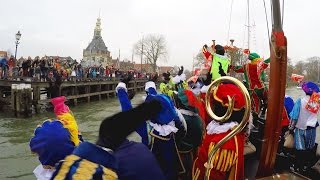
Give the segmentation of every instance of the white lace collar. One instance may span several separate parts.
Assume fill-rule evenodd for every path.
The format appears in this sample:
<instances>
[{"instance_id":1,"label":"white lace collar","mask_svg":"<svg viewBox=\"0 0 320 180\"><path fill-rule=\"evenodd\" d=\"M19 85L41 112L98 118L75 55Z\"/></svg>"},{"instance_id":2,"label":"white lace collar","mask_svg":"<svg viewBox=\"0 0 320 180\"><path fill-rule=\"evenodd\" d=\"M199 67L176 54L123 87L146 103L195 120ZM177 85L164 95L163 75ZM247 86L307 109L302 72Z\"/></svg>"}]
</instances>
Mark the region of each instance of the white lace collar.
<instances>
[{"instance_id":1,"label":"white lace collar","mask_svg":"<svg viewBox=\"0 0 320 180\"><path fill-rule=\"evenodd\" d=\"M35 168L33 172L36 177L37 180L50 180L55 170L53 169L44 169L42 165L41 164L39 165Z\"/></svg>"},{"instance_id":2,"label":"white lace collar","mask_svg":"<svg viewBox=\"0 0 320 180\"><path fill-rule=\"evenodd\" d=\"M232 129L233 127L238 125L238 123L237 122L233 122L225 123L221 125L217 122L213 120L207 125L207 134L211 135L212 134L219 134L227 132L227 131Z\"/></svg>"},{"instance_id":3,"label":"white lace collar","mask_svg":"<svg viewBox=\"0 0 320 180\"><path fill-rule=\"evenodd\" d=\"M172 132L175 133L179 130L175 127L175 125L174 121L171 121L170 123L162 125L155 123L149 122L150 126L152 126L158 133L159 131L159 135L164 136L166 136L172 133Z\"/></svg>"},{"instance_id":4,"label":"white lace collar","mask_svg":"<svg viewBox=\"0 0 320 180\"><path fill-rule=\"evenodd\" d=\"M189 110L184 109L180 109L178 110L182 113L180 114L191 116L196 116L197 114Z\"/></svg>"}]
</instances>

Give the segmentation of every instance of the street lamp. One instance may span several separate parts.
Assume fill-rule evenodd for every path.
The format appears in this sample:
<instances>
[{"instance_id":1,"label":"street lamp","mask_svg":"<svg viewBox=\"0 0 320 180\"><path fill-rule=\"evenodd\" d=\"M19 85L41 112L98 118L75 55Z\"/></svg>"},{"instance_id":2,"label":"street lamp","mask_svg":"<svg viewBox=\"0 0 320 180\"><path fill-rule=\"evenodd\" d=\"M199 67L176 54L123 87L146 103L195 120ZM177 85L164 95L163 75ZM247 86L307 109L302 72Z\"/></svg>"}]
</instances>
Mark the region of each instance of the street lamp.
<instances>
[{"instance_id":1,"label":"street lamp","mask_svg":"<svg viewBox=\"0 0 320 180\"><path fill-rule=\"evenodd\" d=\"M19 41L21 37L21 34L19 30L16 35L15 34L16 40L15 44L16 44L15 56L15 60L16 60L17 50L17 46L18 48Z\"/></svg>"}]
</instances>

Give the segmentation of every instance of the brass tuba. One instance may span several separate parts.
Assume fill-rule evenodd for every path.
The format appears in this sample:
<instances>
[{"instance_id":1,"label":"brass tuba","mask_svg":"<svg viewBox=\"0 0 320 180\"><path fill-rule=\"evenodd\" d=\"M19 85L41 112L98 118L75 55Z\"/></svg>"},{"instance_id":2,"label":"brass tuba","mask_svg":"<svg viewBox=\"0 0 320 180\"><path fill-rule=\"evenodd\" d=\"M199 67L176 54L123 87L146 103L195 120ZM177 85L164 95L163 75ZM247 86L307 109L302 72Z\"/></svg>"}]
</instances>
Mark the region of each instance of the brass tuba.
<instances>
[{"instance_id":1,"label":"brass tuba","mask_svg":"<svg viewBox=\"0 0 320 180\"><path fill-rule=\"evenodd\" d=\"M214 147L212 151L210 152L208 156L208 161L203 165L206 167L205 178L206 180L210 180L209 179L210 172L213 167L212 164L213 158L218 149L225 143L236 135L244 129L247 123L249 118L250 112L251 103L249 94L246 88L243 84L243 83L238 80L235 78L228 76L218 78L209 85L208 93L207 91L205 99L206 109L207 113L209 114L211 118L218 122L225 122L231 117L234 105L234 97L232 97L228 96L228 108L226 112L226 114L221 117L217 116L212 110L211 103L212 93L217 86L223 82L231 82L233 83L240 88L241 92L244 94L245 100L245 112L242 120L240 124L234 129L225 137L218 142Z\"/></svg>"}]
</instances>

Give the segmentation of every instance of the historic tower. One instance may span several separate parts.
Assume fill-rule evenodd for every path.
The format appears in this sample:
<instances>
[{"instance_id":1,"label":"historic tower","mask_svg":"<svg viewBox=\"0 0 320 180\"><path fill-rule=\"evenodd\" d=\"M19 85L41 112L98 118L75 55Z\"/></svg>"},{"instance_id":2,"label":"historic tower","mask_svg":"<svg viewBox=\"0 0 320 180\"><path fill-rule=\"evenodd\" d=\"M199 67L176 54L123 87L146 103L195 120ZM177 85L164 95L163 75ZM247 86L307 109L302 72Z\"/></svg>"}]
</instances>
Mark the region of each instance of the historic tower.
<instances>
[{"instance_id":1,"label":"historic tower","mask_svg":"<svg viewBox=\"0 0 320 180\"><path fill-rule=\"evenodd\" d=\"M96 25L94 31L94 35L92 40L89 44L87 48L83 50L83 62L82 62L84 66L99 66L101 63L105 68L105 66L110 64L111 62L111 58L110 53L103 40L101 34L101 21L100 16L97 20Z\"/></svg>"}]
</instances>

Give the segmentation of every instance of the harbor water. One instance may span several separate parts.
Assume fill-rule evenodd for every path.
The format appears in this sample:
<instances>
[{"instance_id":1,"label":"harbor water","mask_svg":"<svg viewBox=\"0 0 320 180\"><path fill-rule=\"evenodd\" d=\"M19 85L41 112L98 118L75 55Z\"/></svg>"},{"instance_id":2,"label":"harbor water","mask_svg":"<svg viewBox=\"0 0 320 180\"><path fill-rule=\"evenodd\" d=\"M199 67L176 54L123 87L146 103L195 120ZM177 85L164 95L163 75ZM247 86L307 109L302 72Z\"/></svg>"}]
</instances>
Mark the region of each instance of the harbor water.
<instances>
[{"instance_id":1,"label":"harbor water","mask_svg":"<svg viewBox=\"0 0 320 180\"><path fill-rule=\"evenodd\" d=\"M31 153L29 147L29 139L33 136L33 132L36 126L49 118L54 118L54 114L50 112L39 114L27 119L19 118L13 118L8 112L0 112L0 179L3 180L5 179L30 180L35 178L32 172L39 163L37 156ZM94 143L97 138L100 122L106 117L120 111L120 106L118 100L115 98L102 101L80 104L75 107L70 107L76 118L84 139ZM291 88L285 93L291 96L296 100L299 96L303 95L302 89ZM142 102L143 93L141 93L136 95L132 101L134 105ZM319 137L318 135L317 142L319 142ZM319 134L319 128L317 133Z\"/></svg>"},{"instance_id":2,"label":"harbor water","mask_svg":"<svg viewBox=\"0 0 320 180\"><path fill-rule=\"evenodd\" d=\"M9 179L20 179L22 180L35 179L32 171L39 163L36 155L31 153L29 146L29 141L33 134L34 128L45 120L56 116L51 112L39 114L27 119L21 118L14 118L6 112L0 112L0 180ZM82 103L75 107L70 107L75 116L84 139L91 142L95 142L97 138L100 124L103 119L115 113L120 111L120 106L117 98L100 101L93 101L90 103ZM133 105L140 103L144 94L137 94L132 101Z\"/></svg>"}]
</instances>

